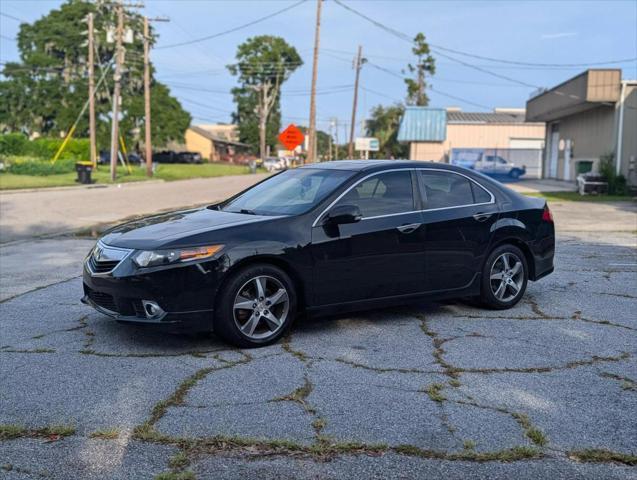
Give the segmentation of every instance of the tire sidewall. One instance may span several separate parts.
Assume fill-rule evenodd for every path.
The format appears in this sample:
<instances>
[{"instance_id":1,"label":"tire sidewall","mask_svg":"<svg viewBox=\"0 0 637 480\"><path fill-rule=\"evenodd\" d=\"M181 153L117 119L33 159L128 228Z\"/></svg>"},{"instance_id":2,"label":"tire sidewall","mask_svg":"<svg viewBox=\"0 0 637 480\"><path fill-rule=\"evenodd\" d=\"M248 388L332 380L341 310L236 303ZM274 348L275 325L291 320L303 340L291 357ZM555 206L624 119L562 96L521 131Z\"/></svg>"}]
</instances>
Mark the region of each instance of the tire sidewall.
<instances>
[{"instance_id":1,"label":"tire sidewall","mask_svg":"<svg viewBox=\"0 0 637 480\"><path fill-rule=\"evenodd\" d=\"M481 293L482 301L489 307L496 309L507 309L516 305L524 295L528 282L528 266L526 257L520 249L513 245L505 244L497 247L491 252L486 261L482 272ZM515 298L509 302L504 302L495 297L492 291L490 276L492 267L496 259L504 253L511 253L516 255L522 263L524 271L522 287Z\"/></svg>"},{"instance_id":2,"label":"tire sidewall","mask_svg":"<svg viewBox=\"0 0 637 480\"><path fill-rule=\"evenodd\" d=\"M275 266L266 264L256 264L242 268L231 274L217 296L213 327L214 331L225 340L241 348L247 348L265 346L274 343L287 333L295 319L297 306L296 292L292 280L283 270ZM289 311L283 327L273 336L260 340L248 338L237 326L234 319L234 301L239 289L252 278L258 276L271 276L281 282L287 291L289 300Z\"/></svg>"}]
</instances>

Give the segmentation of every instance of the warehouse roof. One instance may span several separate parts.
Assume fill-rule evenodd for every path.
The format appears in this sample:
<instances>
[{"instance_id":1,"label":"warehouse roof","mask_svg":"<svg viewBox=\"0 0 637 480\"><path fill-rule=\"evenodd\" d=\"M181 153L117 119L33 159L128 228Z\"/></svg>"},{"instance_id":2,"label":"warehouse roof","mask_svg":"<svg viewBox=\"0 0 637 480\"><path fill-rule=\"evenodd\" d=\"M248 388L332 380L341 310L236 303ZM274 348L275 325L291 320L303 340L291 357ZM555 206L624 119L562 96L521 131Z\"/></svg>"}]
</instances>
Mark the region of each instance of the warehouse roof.
<instances>
[{"instance_id":1,"label":"warehouse roof","mask_svg":"<svg viewBox=\"0 0 637 480\"><path fill-rule=\"evenodd\" d=\"M447 110L441 109L437 109L422 107L406 107L400 124L398 136L398 141L427 141L440 142L446 139Z\"/></svg>"}]
</instances>

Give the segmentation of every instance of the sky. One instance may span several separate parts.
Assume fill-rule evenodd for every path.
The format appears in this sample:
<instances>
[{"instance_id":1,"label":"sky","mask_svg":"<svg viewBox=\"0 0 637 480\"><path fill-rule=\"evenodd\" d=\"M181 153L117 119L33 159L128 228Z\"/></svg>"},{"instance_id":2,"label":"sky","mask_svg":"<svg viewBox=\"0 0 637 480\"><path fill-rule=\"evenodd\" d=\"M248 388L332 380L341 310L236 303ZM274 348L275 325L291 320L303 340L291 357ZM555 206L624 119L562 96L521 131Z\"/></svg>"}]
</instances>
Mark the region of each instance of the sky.
<instances>
[{"instance_id":1,"label":"sky","mask_svg":"<svg viewBox=\"0 0 637 480\"><path fill-rule=\"evenodd\" d=\"M317 125L327 132L337 123L337 130L332 130L341 143L345 140L351 117L354 78L353 59L359 44L368 63L362 67L356 130L373 107L404 101L406 90L402 77L407 64L414 61L410 43L404 37L411 38L421 31L436 48L436 74L428 80L432 88L428 92L431 107L459 106L465 111L489 111L496 107L524 107L527 99L539 87L551 87L568 79L596 63L630 59L621 63L600 65L596 68L622 68L624 79L637 79L637 0L571 1L514 1L341 0L350 7L398 33L391 33L345 9L333 0L325 0L322 10L319 65L317 91ZM165 83L193 116L193 124L229 122L234 106L229 90L237 84L225 67L234 61L237 46L249 37L266 34L280 36L296 48L304 62L283 86L281 104L284 123L308 124L316 0L145 0L140 12L151 17L166 16L171 21L153 24L160 37L151 54L159 80ZM18 52L14 40L21 21L32 22L61 4L61 0L0 0L0 61L18 60ZM282 10L283 12L254 25L208 40L173 47L237 27ZM536 64L551 64L560 66L540 66Z\"/></svg>"}]
</instances>

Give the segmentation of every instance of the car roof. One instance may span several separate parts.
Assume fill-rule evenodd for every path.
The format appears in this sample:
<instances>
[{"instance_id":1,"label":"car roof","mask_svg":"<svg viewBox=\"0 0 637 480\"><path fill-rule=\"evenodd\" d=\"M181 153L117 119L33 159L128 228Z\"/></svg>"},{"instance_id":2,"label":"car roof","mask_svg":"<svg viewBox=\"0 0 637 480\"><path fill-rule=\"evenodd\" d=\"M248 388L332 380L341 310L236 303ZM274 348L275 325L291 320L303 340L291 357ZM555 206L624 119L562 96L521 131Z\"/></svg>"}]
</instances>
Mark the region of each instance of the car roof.
<instances>
[{"instance_id":1,"label":"car roof","mask_svg":"<svg viewBox=\"0 0 637 480\"><path fill-rule=\"evenodd\" d=\"M447 163L433 162L409 160L339 160L335 161L323 162L308 164L299 168L327 169L336 170L361 171L376 170L382 170L389 167L394 168L414 168L419 167L442 168L452 170Z\"/></svg>"}]
</instances>

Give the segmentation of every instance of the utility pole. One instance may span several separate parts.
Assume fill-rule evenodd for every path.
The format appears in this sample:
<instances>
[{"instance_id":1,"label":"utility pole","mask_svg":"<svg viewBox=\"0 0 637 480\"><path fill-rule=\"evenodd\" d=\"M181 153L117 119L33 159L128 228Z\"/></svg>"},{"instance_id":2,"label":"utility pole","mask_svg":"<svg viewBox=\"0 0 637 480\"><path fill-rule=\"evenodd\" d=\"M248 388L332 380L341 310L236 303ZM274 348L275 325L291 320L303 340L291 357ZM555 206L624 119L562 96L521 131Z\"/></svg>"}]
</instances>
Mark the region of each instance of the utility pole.
<instances>
[{"instance_id":1,"label":"utility pole","mask_svg":"<svg viewBox=\"0 0 637 480\"><path fill-rule=\"evenodd\" d=\"M90 150L90 160L94 168L97 164L96 137L95 103L94 56L94 14L89 12L88 17L88 61L89 101L89 128Z\"/></svg>"},{"instance_id":2,"label":"utility pole","mask_svg":"<svg viewBox=\"0 0 637 480\"><path fill-rule=\"evenodd\" d=\"M148 17L144 16L143 32L144 42L144 87L145 109L145 142L146 164L146 175L151 178L153 174L152 167L152 155L151 132L151 117L150 94L150 76L149 53L150 46L149 21Z\"/></svg>"},{"instance_id":3,"label":"utility pole","mask_svg":"<svg viewBox=\"0 0 637 480\"><path fill-rule=\"evenodd\" d=\"M144 29L143 33L144 39L144 85L145 107L145 139L146 173L148 177L153 177L152 164L152 152L151 129L151 116L150 67L150 61L149 57L150 51L150 36L149 21L160 22L168 22L169 18L159 17L150 19L144 15Z\"/></svg>"},{"instance_id":4,"label":"utility pole","mask_svg":"<svg viewBox=\"0 0 637 480\"><path fill-rule=\"evenodd\" d=\"M110 171L111 181L115 181L118 156L119 126L119 105L121 94L121 75L123 59L123 49L122 44L123 40L124 20L124 12L121 0L115 6L117 18L116 39L114 86L112 113L112 127L111 140L110 163Z\"/></svg>"},{"instance_id":5,"label":"utility pole","mask_svg":"<svg viewBox=\"0 0 637 480\"><path fill-rule=\"evenodd\" d=\"M362 56L362 46L359 45L358 49L358 53L355 62L355 68L356 72L355 79L354 92L352 114L351 122L350 127L350 135L348 149L348 158L353 160L354 156L354 139L356 120L356 114L358 98L358 89L360 73L363 61Z\"/></svg>"},{"instance_id":6,"label":"utility pole","mask_svg":"<svg viewBox=\"0 0 637 480\"><path fill-rule=\"evenodd\" d=\"M315 33L313 59L313 66L310 101L310 113L308 135L308 148L307 162L312 163L317 160L316 137L316 90L317 78L320 35L320 21L322 4L322 0L317 0L317 7Z\"/></svg>"}]
</instances>

